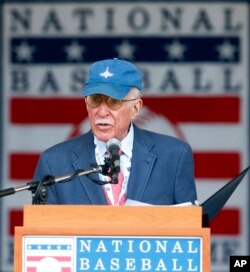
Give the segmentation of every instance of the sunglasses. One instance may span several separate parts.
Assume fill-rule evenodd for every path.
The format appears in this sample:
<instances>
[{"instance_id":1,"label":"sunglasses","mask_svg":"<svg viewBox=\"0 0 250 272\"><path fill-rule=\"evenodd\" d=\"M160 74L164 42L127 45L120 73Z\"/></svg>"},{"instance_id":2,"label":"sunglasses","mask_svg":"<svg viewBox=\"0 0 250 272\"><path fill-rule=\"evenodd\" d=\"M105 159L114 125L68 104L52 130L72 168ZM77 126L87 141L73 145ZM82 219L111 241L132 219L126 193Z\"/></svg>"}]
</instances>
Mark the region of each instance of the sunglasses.
<instances>
[{"instance_id":1,"label":"sunglasses","mask_svg":"<svg viewBox=\"0 0 250 272\"><path fill-rule=\"evenodd\" d=\"M139 98L129 99L125 99L121 100L115 99L111 97L101 95L97 94L93 94L95 95L90 95L86 97L86 101L87 105L93 108L95 108L99 107L102 103L104 99L106 103L109 108L113 110L117 110L123 106L121 105L125 102L134 101L138 99Z\"/></svg>"}]
</instances>

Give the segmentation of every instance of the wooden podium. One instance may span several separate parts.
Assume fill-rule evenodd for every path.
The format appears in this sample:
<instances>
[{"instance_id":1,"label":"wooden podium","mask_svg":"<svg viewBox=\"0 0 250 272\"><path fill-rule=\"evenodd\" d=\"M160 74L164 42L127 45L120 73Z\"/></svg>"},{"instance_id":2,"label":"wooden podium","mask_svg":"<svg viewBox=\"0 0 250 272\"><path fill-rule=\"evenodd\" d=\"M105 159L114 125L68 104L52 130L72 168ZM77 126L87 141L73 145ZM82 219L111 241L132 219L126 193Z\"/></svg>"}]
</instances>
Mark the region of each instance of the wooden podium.
<instances>
[{"instance_id":1,"label":"wooden podium","mask_svg":"<svg viewBox=\"0 0 250 272\"><path fill-rule=\"evenodd\" d=\"M109 270L125 271L124 267L119 270L119 265L126 265L127 271L143 271L138 268L143 264L144 270L155 271L153 265L163 266L168 265L167 271L171 271L170 262L176 269L186 265L190 267L190 271L210 272L210 228L202 228L202 208L197 206L186 207L142 206L89 206L67 205L29 205L24 207L24 226L15 228L14 255L14 272L21 272L32 271L26 268L26 263L30 259L34 261L46 253L46 261L54 259L47 256L51 252L60 252L56 249L63 249L66 239L72 239L72 244L69 248L75 247L74 252L77 256L71 255L72 267L64 271L94 271L90 266L91 259L87 261L87 256L97 257L99 263L95 263L95 270L101 269L102 255L107 256L102 260L106 262L113 253L117 258L110 257L114 267ZM144 263L138 262L133 257L142 254L145 258ZM87 251L95 242L98 246L93 253ZM126 246L129 252L125 252L124 248L118 249L118 241L120 246ZM178 260L179 256L188 256L189 261L182 259ZM192 263L193 256L198 259L197 263ZM116 248L111 252L111 247L116 243ZM146 258L161 258L158 260L150 260ZM102 243L98 244L95 239L100 239ZM33 271L40 271L39 269L33 267ZM194 246L197 240L199 246ZM198 266L200 270L195 270Z\"/></svg>"}]
</instances>

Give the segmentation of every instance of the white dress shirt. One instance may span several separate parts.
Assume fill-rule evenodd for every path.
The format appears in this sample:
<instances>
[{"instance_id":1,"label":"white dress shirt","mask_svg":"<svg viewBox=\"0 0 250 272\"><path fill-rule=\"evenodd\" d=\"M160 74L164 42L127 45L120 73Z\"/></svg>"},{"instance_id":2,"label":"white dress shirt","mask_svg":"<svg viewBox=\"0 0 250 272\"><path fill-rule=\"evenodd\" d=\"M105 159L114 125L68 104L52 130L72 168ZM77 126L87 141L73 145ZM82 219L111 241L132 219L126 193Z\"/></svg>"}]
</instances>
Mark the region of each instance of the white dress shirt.
<instances>
[{"instance_id":1,"label":"white dress shirt","mask_svg":"<svg viewBox=\"0 0 250 272\"><path fill-rule=\"evenodd\" d=\"M134 135L134 129L132 124L131 124L129 132L125 138L121 141L121 146L120 167L124 177L123 188L122 186L121 196L127 192L127 186L131 168L132 154ZM106 143L102 141L98 140L94 135L95 152L96 160L98 165L103 165L105 157L108 156L107 153ZM103 185L103 189L106 191L106 195L109 199L109 200L113 206L114 205L114 201L112 192L111 188L111 184L105 184L107 185ZM108 181L110 177L99 174L100 179L103 181Z\"/></svg>"}]
</instances>

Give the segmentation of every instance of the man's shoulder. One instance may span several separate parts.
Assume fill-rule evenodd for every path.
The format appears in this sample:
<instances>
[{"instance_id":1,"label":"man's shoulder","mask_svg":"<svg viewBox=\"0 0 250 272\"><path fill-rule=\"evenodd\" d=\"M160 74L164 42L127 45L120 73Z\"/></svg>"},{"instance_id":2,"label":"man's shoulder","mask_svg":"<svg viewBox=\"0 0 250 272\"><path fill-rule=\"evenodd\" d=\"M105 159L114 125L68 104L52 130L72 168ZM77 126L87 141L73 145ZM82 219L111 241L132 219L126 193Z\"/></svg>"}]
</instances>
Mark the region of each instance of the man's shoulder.
<instances>
[{"instance_id":1,"label":"man's shoulder","mask_svg":"<svg viewBox=\"0 0 250 272\"><path fill-rule=\"evenodd\" d=\"M72 138L65 140L54 145L45 150L45 153L52 153L58 151L65 151L69 150L71 151L75 148L80 145L84 145L85 142L88 142L92 140L91 139L92 134L89 132L73 138ZM89 143L85 143L87 144Z\"/></svg>"},{"instance_id":2,"label":"man's shoulder","mask_svg":"<svg viewBox=\"0 0 250 272\"><path fill-rule=\"evenodd\" d=\"M135 135L137 135L140 137L138 138L144 139L147 141L151 141L155 143L156 144L163 144L184 145L188 145L188 143L183 140L176 137L164 134L159 133L152 131L147 130L136 127L135 130Z\"/></svg>"}]
</instances>

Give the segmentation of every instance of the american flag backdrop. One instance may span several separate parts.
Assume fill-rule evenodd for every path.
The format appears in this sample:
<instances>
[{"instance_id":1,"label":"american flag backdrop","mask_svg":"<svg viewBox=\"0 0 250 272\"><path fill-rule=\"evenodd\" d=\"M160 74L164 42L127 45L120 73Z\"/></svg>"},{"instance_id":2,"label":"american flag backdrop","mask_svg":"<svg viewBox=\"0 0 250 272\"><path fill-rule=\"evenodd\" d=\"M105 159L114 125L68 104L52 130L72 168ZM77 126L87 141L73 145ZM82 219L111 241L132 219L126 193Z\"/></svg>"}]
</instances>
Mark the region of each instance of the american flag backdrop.
<instances>
[{"instance_id":1,"label":"american flag backdrop","mask_svg":"<svg viewBox=\"0 0 250 272\"><path fill-rule=\"evenodd\" d=\"M89 129L84 102L81 96L82 87L91 63L101 59L117 57L134 62L142 72L144 81L143 92L144 107L136 121L137 125L143 128L178 137L188 142L193 150L195 162L195 175L198 193L198 200L202 202L228 182L249 164L249 53L249 17L247 1L212 2L196 1L71 1L38 3L30 1L2 4L2 88L1 99L2 111L1 176L1 189L19 186L31 181L35 165L41 152L52 145L85 132ZM249 255L249 195L248 176L242 182L218 216L212 221L211 262L212 271L218 272L228 271L230 255ZM1 199L0 260L0 271L7 272L12 271L14 226L22 224L22 206L31 203L31 192L24 191Z\"/></svg>"}]
</instances>

